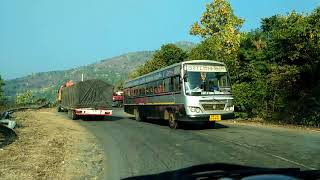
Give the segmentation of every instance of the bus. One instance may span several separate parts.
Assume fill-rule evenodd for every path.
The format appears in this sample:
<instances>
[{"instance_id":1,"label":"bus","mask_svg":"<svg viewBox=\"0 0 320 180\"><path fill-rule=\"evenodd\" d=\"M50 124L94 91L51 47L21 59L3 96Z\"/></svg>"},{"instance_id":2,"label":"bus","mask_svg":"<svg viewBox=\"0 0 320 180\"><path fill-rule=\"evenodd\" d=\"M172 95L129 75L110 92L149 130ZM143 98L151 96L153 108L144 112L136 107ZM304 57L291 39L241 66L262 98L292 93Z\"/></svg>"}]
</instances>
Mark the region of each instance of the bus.
<instances>
[{"instance_id":1,"label":"bus","mask_svg":"<svg viewBox=\"0 0 320 180\"><path fill-rule=\"evenodd\" d=\"M234 112L233 97L231 91L230 77L225 64L221 62L210 60L191 60L172 65L147 74L125 82L124 87L124 112L134 115L136 121L142 121L148 118L153 118L168 120L168 124L170 128L177 129L180 122L202 122L214 126L216 121L233 118Z\"/></svg>"}]
</instances>

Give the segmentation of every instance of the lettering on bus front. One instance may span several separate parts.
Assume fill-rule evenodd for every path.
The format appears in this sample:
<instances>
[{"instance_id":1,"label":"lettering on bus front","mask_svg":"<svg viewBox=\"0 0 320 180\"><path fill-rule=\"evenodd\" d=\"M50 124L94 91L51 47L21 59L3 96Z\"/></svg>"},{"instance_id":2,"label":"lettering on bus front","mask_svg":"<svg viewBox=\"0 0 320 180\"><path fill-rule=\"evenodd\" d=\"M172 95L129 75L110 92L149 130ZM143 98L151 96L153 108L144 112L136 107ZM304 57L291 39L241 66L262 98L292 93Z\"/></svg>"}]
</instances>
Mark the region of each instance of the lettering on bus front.
<instances>
[{"instance_id":1,"label":"lettering on bus front","mask_svg":"<svg viewBox=\"0 0 320 180\"><path fill-rule=\"evenodd\" d=\"M225 66L218 66L202 65L195 65L187 64L186 66L186 70L192 72L227 72Z\"/></svg>"}]
</instances>

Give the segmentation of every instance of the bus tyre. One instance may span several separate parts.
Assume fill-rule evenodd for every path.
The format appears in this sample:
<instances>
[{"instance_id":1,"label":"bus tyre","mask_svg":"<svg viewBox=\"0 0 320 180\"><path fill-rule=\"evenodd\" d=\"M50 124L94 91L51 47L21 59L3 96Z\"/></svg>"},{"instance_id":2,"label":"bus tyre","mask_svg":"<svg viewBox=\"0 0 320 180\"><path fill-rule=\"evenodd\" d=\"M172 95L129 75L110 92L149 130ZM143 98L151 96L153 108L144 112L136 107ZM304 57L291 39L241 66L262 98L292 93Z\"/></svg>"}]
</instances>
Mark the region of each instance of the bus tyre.
<instances>
[{"instance_id":1,"label":"bus tyre","mask_svg":"<svg viewBox=\"0 0 320 180\"><path fill-rule=\"evenodd\" d=\"M77 116L74 110L68 110L68 114L70 118L70 119L75 120L77 119Z\"/></svg>"},{"instance_id":2,"label":"bus tyre","mask_svg":"<svg viewBox=\"0 0 320 180\"><path fill-rule=\"evenodd\" d=\"M134 109L135 120L139 122L143 121L143 116L142 118L141 114L138 109Z\"/></svg>"},{"instance_id":3,"label":"bus tyre","mask_svg":"<svg viewBox=\"0 0 320 180\"><path fill-rule=\"evenodd\" d=\"M171 114L170 112L169 117L169 127L172 129L177 129L178 127L178 122L177 122L175 117L172 112Z\"/></svg>"}]
</instances>

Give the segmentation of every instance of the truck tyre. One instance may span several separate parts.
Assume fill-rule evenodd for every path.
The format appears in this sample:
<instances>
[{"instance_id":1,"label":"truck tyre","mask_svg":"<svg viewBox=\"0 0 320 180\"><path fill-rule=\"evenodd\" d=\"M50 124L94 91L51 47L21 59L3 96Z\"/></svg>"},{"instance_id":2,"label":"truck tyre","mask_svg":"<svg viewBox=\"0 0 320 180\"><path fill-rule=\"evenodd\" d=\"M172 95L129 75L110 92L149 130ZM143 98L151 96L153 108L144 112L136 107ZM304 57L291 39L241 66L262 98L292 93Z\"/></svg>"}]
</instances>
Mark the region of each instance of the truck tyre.
<instances>
[{"instance_id":1,"label":"truck tyre","mask_svg":"<svg viewBox=\"0 0 320 180\"><path fill-rule=\"evenodd\" d=\"M175 116L171 111L169 114L169 127L172 129L177 129L178 127L178 123Z\"/></svg>"},{"instance_id":2,"label":"truck tyre","mask_svg":"<svg viewBox=\"0 0 320 180\"><path fill-rule=\"evenodd\" d=\"M59 104L57 107L57 112L62 112L61 106Z\"/></svg>"},{"instance_id":3,"label":"truck tyre","mask_svg":"<svg viewBox=\"0 0 320 180\"><path fill-rule=\"evenodd\" d=\"M77 116L74 110L68 110L68 114L70 118L70 119L75 120L77 119Z\"/></svg>"}]
</instances>

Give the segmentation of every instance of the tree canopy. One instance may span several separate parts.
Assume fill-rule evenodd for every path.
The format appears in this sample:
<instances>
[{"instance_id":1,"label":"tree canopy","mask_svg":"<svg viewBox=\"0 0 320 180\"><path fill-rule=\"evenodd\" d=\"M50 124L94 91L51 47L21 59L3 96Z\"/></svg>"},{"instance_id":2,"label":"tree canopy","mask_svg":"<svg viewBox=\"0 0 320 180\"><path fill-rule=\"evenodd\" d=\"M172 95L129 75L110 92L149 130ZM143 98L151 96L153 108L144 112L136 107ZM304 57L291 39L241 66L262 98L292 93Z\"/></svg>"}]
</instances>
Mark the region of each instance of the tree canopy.
<instances>
[{"instance_id":1,"label":"tree canopy","mask_svg":"<svg viewBox=\"0 0 320 180\"><path fill-rule=\"evenodd\" d=\"M320 125L319 117L320 103L320 72L319 59L320 48L319 44L320 36L320 23L319 19L320 15L320 8L316 8L310 15L301 14L294 11L285 16L281 15L277 15L263 19L260 28L249 33L244 33L241 40L240 49L238 53L240 69L238 71L239 77L232 77L236 80L233 87L235 100L240 112L244 112L246 115L281 120L288 122L301 124Z\"/></svg>"},{"instance_id":2,"label":"tree canopy","mask_svg":"<svg viewBox=\"0 0 320 180\"><path fill-rule=\"evenodd\" d=\"M240 45L240 40L241 36L240 29L244 21L240 18L235 15L232 8L230 4L227 0L214 0L214 1L206 5L206 10L202 15L200 21L193 24L190 30L190 34L200 36L204 39L202 43L192 50L188 58L204 59L208 59L222 61L226 63L231 68L231 72L233 75L238 67L237 55Z\"/></svg>"},{"instance_id":3,"label":"tree canopy","mask_svg":"<svg viewBox=\"0 0 320 180\"><path fill-rule=\"evenodd\" d=\"M167 66L173 64L178 63L183 61L187 58L187 54L181 49L175 45L173 44L168 44L161 46L160 50L156 51L151 59L147 61L144 65L138 68L137 70L130 73L129 78L134 78L151 72Z\"/></svg>"},{"instance_id":4,"label":"tree canopy","mask_svg":"<svg viewBox=\"0 0 320 180\"><path fill-rule=\"evenodd\" d=\"M1 74L0 76L0 105L4 103L3 102L5 99L4 90L3 92L3 87L5 84L2 78L1 79Z\"/></svg>"}]
</instances>

